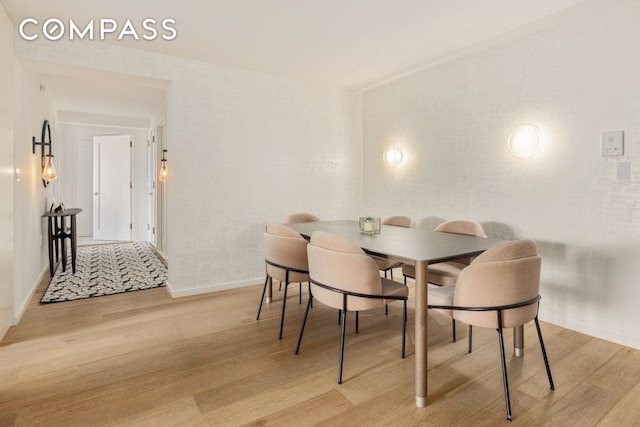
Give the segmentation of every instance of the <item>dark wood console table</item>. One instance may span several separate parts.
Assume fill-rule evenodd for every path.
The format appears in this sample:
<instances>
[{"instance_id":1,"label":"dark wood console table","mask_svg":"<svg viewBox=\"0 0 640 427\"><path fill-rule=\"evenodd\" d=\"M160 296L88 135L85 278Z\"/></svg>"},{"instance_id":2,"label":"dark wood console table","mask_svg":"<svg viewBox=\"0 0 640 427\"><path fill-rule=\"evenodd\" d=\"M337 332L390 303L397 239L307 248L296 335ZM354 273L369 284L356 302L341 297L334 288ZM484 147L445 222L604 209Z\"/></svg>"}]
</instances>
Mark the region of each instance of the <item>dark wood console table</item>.
<instances>
[{"instance_id":1,"label":"dark wood console table","mask_svg":"<svg viewBox=\"0 0 640 427\"><path fill-rule=\"evenodd\" d=\"M83 210L79 208L71 208L58 212L47 212L41 216L48 219L48 246L50 273L52 278L54 274L54 246L55 248L55 261L59 261L59 246L62 251L62 266L64 272L67 265L65 241L68 237L71 242L72 272L75 273L76 267L77 240L76 221L76 215ZM67 230L66 217L70 217L70 224Z\"/></svg>"}]
</instances>

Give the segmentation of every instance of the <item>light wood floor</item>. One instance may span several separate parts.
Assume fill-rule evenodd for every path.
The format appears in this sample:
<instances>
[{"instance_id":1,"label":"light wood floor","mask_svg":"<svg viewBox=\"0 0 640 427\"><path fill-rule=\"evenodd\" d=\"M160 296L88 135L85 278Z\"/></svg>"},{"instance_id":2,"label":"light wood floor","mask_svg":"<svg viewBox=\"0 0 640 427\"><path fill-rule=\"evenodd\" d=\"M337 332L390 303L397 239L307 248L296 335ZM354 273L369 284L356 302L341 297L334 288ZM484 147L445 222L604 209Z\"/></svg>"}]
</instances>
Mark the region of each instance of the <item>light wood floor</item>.
<instances>
[{"instance_id":1,"label":"light wood floor","mask_svg":"<svg viewBox=\"0 0 640 427\"><path fill-rule=\"evenodd\" d=\"M19 325L11 328L0 344L0 426L24 425L71 426L120 425L126 426L313 425L405 426L416 425L487 425L506 424L496 331L476 328L474 353L466 354L466 327L459 324L457 344L450 341L450 319L436 313L429 314L429 348L428 407L420 409L414 406L413 301L409 303L408 358L400 359L401 303L392 304L386 317L382 309L361 314L360 333L355 336L351 319L345 357L345 383L336 384L339 335L336 312L317 303L311 312L300 355L293 355L307 293L299 306L297 286L290 286L284 338L277 340L282 294L275 291L276 301L263 309L262 319L254 320L262 285L201 296L171 300L164 288L41 306L38 302L47 285L41 284ZM510 358L508 363L515 425L612 425L617 426L640 425L640 352L545 323L542 327L557 389L550 392L533 325L525 327L526 346L524 358Z\"/></svg>"}]
</instances>

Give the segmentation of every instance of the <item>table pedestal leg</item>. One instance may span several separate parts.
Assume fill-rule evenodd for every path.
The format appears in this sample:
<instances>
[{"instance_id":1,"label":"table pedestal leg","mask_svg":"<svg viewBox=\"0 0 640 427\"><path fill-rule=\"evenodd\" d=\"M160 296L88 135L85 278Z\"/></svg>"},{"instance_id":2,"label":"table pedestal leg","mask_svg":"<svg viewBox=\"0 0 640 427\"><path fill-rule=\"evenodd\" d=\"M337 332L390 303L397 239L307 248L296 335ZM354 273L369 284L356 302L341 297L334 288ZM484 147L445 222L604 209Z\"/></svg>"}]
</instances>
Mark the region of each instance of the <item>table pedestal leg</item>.
<instances>
[{"instance_id":1,"label":"table pedestal leg","mask_svg":"<svg viewBox=\"0 0 640 427\"><path fill-rule=\"evenodd\" d=\"M53 277L54 275L54 257L53 250L54 246L53 241L54 239L53 234L54 230L53 224L54 218L50 217L48 219L48 248L49 258L50 276Z\"/></svg>"},{"instance_id":2,"label":"table pedestal leg","mask_svg":"<svg viewBox=\"0 0 640 427\"><path fill-rule=\"evenodd\" d=\"M415 262L415 374L416 406L424 408L427 404L427 282L427 262L421 261Z\"/></svg>"},{"instance_id":3,"label":"table pedestal leg","mask_svg":"<svg viewBox=\"0 0 640 427\"><path fill-rule=\"evenodd\" d=\"M66 270L67 259L66 258L66 247L65 243L66 237L66 223L65 218L63 215L61 218L60 216L61 222L61 228L58 234L58 237L61 241L61 246L62 252L61 256L62 260L62 269L64 273Z\"/></svg>"},{"instance_id":4,"label":"table pedestal leg","mask_svg":"<svg viewBox=\"0 0 640 427\"><path fill-rule=\"evenodd\" d=\"M514 355L517 357L522 357L524 354L524 326L522 325L513 328L514 346Z\"/></svg>"},{"instance_id":5,"label":"table pedestal leg","mask_svg":"<svg viewBox=\"0 0 640 427\"><path fill-rule=\"evenodd\" d=\"M266 301L267 303L271 303L272 301L272 291L273 279L269 275L267 287L267 292Z\"/></svg>"},{"instance_id":6,"label":"table pedestal leg","mask_svg":"<svg viewBox=\"0 0 640 427\"><path fill-rule=\"evenodd\" d=\"M59 263L59 234L60 230L59 223L59 218L53 218L54 223L54 227L53 240L55 248L55 261Z\"/></svg>"},{"instance_id":7,"label":"table pedestal leg","mask_svg":"<svg viewBox=\"0 0 640 427\"><path fill-rule=\"evenodd\" d=\"M74 275L76 271L76 264L77 244L76 221L75 215L71 215L70 223L71 231L70 229L71 239L71 244L72 266L72 271Z\"/></svg>"}]
</instances>

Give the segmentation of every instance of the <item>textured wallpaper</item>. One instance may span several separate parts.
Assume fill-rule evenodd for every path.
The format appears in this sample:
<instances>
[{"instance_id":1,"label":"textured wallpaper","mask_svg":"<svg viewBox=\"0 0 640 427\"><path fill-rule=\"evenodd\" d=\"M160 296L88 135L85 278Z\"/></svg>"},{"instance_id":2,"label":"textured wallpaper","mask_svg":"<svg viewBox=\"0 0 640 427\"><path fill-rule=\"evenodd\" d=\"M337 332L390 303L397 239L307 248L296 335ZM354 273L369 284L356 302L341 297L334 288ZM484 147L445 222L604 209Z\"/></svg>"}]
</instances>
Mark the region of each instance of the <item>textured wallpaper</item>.
<instances>
[{"instance_id":1,"label":"textured wallpaper","mask_svg":"<svg viewBox=\"0 0 640 427\"><path fill-rule=\"evenodd\" d=\"M583 20L565 22L526 37L482 50L363 93L364 169L364 200L367 211L384 216L402 212L418 218L422 227L431 229L443 220L467 218L481 222L489 236L508 239L529 238L537 240L543 263L541 319L640 348L640 315L634 302L640 299L638 256L640 252L640 32L636 17L640 16L640 1L622 1ZM533 123L541 129L546 140L540 153L532 159L520 160L510 154L505 143L511 130L520 123ZM625 131L625 156L601 157L601 132L614 130ZM403 148L407 160L397 168L386 168L381 155L389 144ZM617 179L618 163L630 163L630 178Z\"/></svg>"},{"instance_id":2,"label":"textured wallpaper","mask_svg":"<svg viewBox=\"0 0 640 427\"><path fill-rule=\"evenodd\" d=\"M170 288L175 297L262 282L264 274L263 233L266 222L282 222L290 212L308 211L327 219L357 217L362 197L362 126L360 93L315 87L276 77L100 43L42 42L27 42L17 39L15 45L18 59L35 60L59 64L65 67L77 67L172 81L167 90L167 146L172 178L167 183L167 248Z\"/></svg>"}]
</instances>

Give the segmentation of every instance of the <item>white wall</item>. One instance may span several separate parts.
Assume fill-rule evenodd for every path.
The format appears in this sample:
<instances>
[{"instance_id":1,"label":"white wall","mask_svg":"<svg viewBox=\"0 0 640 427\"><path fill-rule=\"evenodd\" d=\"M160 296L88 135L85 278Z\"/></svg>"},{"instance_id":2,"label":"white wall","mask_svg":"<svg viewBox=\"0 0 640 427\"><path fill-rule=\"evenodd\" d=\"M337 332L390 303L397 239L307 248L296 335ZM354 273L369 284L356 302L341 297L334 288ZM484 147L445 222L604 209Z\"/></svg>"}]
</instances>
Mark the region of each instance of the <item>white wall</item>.
<instances>
[{"instance_id":1,"label":"white wall","mask_svg":"<svg viewBox=\"0 0 640 427\"><path fill-rule=\"evenodd\" d=\"M53 145L54 156L58 154L57 127L56 119L47 91L41 91L41 75L26 69L16 62L15 67L14 164L22 170L22 180L15 183L14 190L15 278L14 311L15 321L20 317L45 271L48 275L47 228L46 222L41 216L48 207L55 190L56 182L52 183L45 189L42 183L41 170L40 146L36 146L36 154L32 154L32 137L36 137L37 142L41 140L42 126L45 119L49 120Z\"/></svg>"},{"instance_id":2,"label":"white wall","mask_svg":"<svg viewBox=\"0 0 640 427\"><path fill-rule=\"evenodd\" d=\"M16 57L168 80L166 121L168 160L171 175L167 184L167 248L170 288L173 294L179 296L259 282L264 273L262 233L266 222L282 220L291 211L311 211L324 218L357 217L362 188L361 102L359 94L306 86L290 80L105 44L36 41L26 42L16 38Z\"/></svg>"},{"instance_id":3,"label":"white wall","mask_svg":"<svg viewBox=\"0 0 640 427\"><path fill-rule=\"evenodd\" d=\"M4 76L0 80L0 131L0 201L0 244L0 340L13 321L14 269L14 246L13 222L14 216L13 187L14 183L13 168L13 102L14 84L13 31L13 27L2 6L0 3L0 75Z\"/></svg>"},{"instance_id":4,"label":"white wall","mask_svg":"<svg viewBox=\"0 0 640 427\"><path fill-rule=\"evenodd\" d=\"M383 216L394 213L406 213L421 219L423 227L430 229L443 220L466 217L482 222L489 236L500 238L533 238L538 242L543 261L541 319L640 349L639 279L640 275L640 106L640 2L622 0L583 21L571 22L467 56L365 92L363 99L364 155L364 195L367 211ZM505 140L514 126L527 122L540 126L547 140L541 153L533 159L519 160L508 153ZM625 156L605 159L600 152L601 131L625 130ZM385 168L381 158L385 146L397 142L408 156L405 164L395 169ZM631 162L631 179L619 181L616 174L618 162Z\"/></svg>"}]
</instances>

